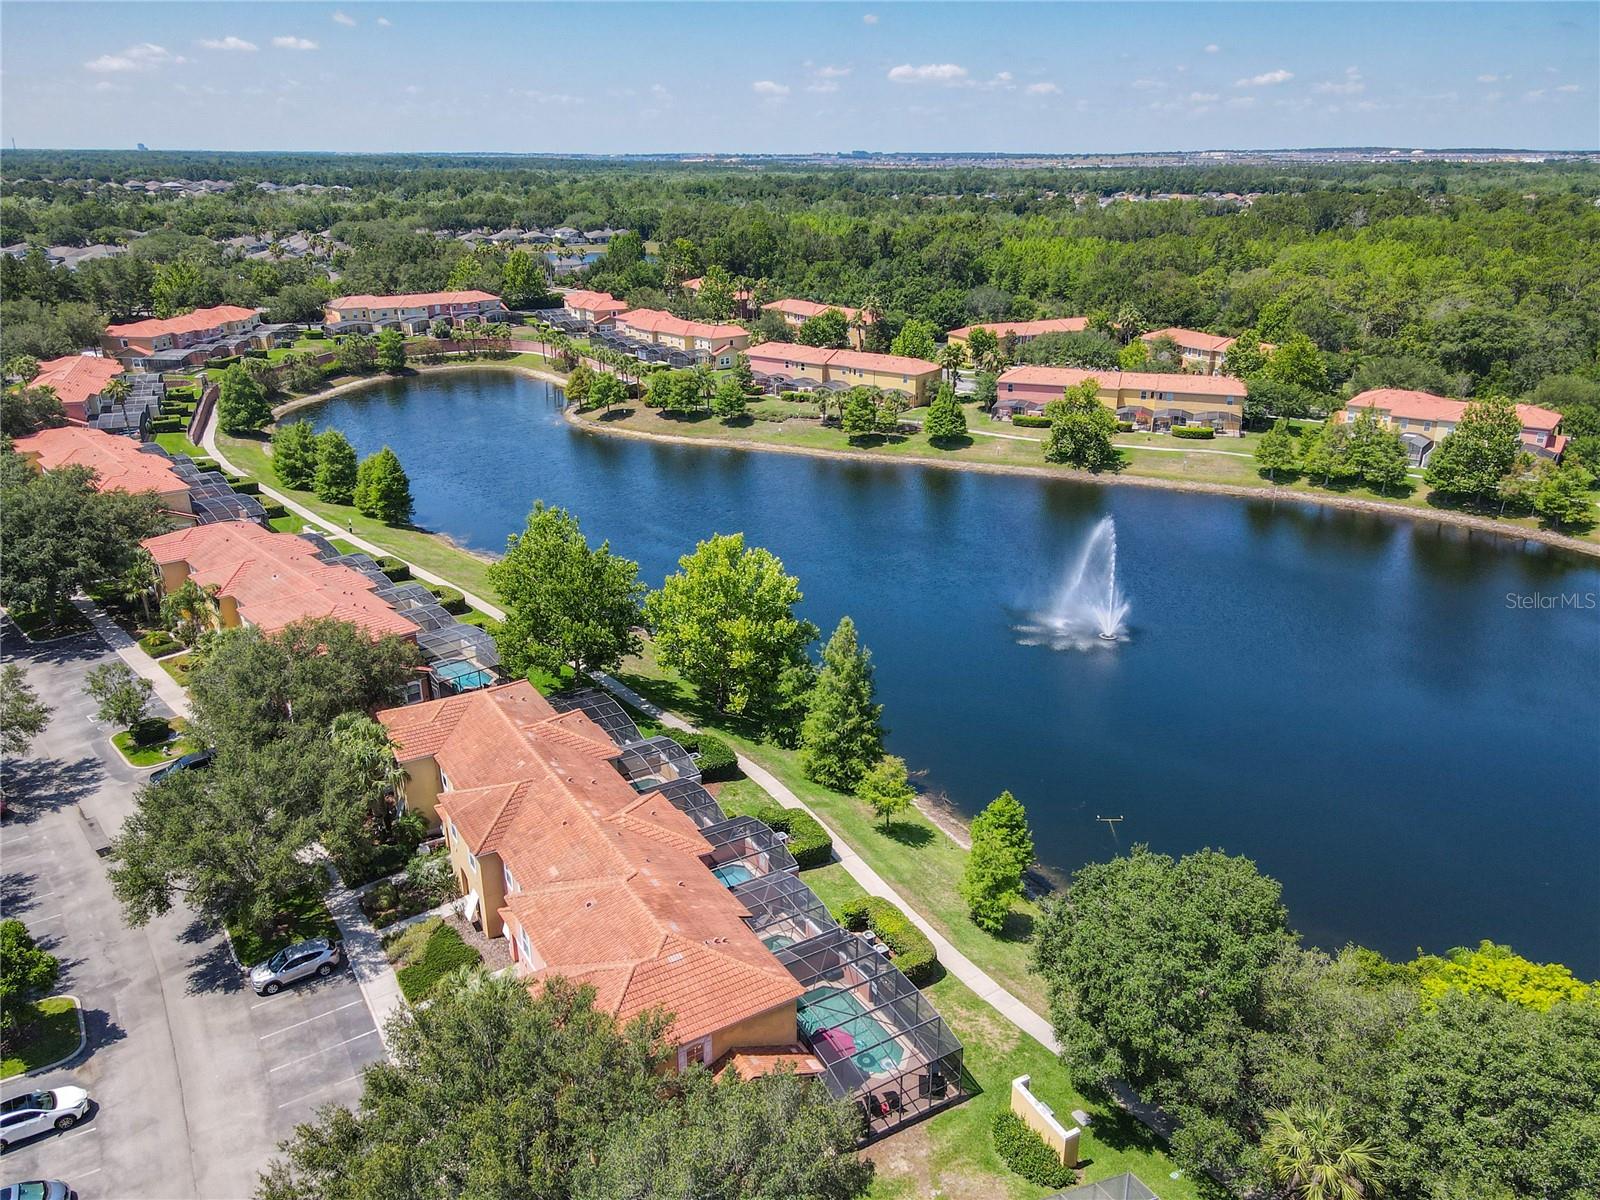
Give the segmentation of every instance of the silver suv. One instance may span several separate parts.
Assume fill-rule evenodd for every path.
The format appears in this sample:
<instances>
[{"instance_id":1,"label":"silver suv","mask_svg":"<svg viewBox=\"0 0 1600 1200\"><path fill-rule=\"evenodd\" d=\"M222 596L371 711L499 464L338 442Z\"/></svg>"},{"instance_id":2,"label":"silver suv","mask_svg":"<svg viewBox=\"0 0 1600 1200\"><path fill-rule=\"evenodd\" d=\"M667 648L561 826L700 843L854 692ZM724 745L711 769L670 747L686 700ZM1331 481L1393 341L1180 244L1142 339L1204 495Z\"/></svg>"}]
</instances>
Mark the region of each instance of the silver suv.
<instances>
[{"instance_id":1,"label":"silver suv","mask_svg":"<svg viewBox=\"0 0 1600 1200\"><path fill-rule=\"evenodd\" d=\"M281 949L268 960L251 968L248 973L251 986L260 995L275 995L285 985L307 977L329 975L342 960L341 942L324 939L313 939Z\"/></svg>"},{"instance_id":2,"label":"silver suv","mask_svg":"<svg viewBox=\"0 0 1600 1200\"><path fill-rule=\"evenodd\" d=\"M90 1101L87 1091L78 1087L67 1086L17 1096L0 1103L0 1153L12 1145L52 1129L63 1131L71 1128L88 1113Z\"/></svg>"}]
</instances>

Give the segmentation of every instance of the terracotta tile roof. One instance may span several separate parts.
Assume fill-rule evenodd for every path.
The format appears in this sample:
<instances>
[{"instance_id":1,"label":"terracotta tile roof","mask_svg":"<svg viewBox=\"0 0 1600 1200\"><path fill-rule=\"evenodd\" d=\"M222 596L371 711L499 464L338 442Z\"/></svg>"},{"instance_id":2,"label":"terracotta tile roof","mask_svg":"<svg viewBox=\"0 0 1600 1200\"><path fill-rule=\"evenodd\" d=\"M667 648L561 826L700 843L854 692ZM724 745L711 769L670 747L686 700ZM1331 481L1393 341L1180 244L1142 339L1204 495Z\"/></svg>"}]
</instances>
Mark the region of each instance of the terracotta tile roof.
<instances>
[{"instance_id":1,"label":"terracotta tile roof","mask_svg":"<svg viewBox=\"0 0 1600 1200\"><path fill-rule=\"evenodd\" d=\"M1141 339L1148 342L1163 337L1170 337L1179 347L1208 352L1223 353L1236 342L1238 338L1217 335L1175 327L1148 332L1141 335Z\"/></svg>"},{"instance_id":2,"label":"terracotta tile roof","mask_svg":"<svg viewBox=\"0 0 1600 1200\"><path fill-rule=\"evenodd\" d=\"M746 1080L777 1072L786 1068L791 1069L798 1075L807 1076L822 1074L823 1064L799 1043L778 1046L748 1047L730 1051L722 1056L712 1068L713 1075L721 1076L728 1071Z\"/></svg>"},{"instance_id":3,"label":"terracotta tile roof","mask_svg":"<svg viewBox=\"0 0 1600 1200\"><path fill-rule=\"evenodd\" d=\"M124 324L108 325L106 332L110 337L133 338L153 337L170 334L201 332L220 327L224 324L246 320L257 316L257 310L238 306L222 305L192 311L172 318L143 320Z\"/></svg>"},{"instance_id":4,"label":"terracotta tile roof","mask_svg":"<svg viewBox=\"0 0 1600 1200\"><path fill-rule=\"evenodd\" d=\"M65 426L41 431L15 441L14 448L18 454L35 458L42 469L53 470L68 466L83 466L95 470L97 491L151 492L168 494L187 491L187 486L177 474L170 460L158 454L141 451L137 443L128 438L78 426Z\"/></svg>"},{"instance_id":5,"label":"terracotta tile roof","mask_svg":"<svg viewBox=\"0 0 1600 1200\"><path fill-rule=\"evenodd\" d=\"M616 317L616 325L679 337L698 337L716 340L747 336L747 331L741 326L730 324L713 324L681 319L665 311L649 309L637 309L623 312Z\"/></svg>"},{"instance_id":6,"label":"terracotta tile roof","mask_svg":"<svg viewBox=\"0 0 1600 1200\"><path fill-rule=\"evenodd\" d=\"M775 311L804 320L814 317L832 309L841 312L850 322L860 316L864 324L872 324L871 315L864 315L856 308L840 304L826 304L802 299L788 298L774 301L762 305L762 309Z\"/></svg>"},{"instance_id":7,"label":"terracotta tile roof","mask_svg":"<svg viewBox=\"0 0 1600 1200\"><path fill-rule=\"evenodd\" d=\"M625 302L614 297L610 293L582 290L573 290L565 294L563 301L564 307L572 311L586 311L618 313L627 311L630 306Z\"/></svg>"},{"instance_id":8,"label":"terracotta tile roof","mask_svg":"<svg viewBox=\"0 0 1600 1200\"><path fill-rule=\"evenodd\" d=\"M686 290L698 294L704 285L704 277L697 277L684 280L681 286ZM747 289L736 289L733 294L735 301L746 302L751 299L751 292Z\"/></svg>"},{"instance_id":9,"label":"terracotta tile roof","mask_svg":"<svg viewBox=\"0 0 1600 1200\"><path fill-rule=\"evenodd\" d=\"M327 302L326 307L335 310L346 308L407 308L440 305L480 303L487 301L498 302L500 298L480 290L452 291L386 295L357 294L340 297Z\"/></svg>"},{"instance_id":10,"label":"terracotta tile roof","mask_svg":"<svg viewBox=\"0 0 1600 1200\"><path fill-rule=\"evenodd\" d=\"M1446 398L1422 391L1386 388L1366 390L1347 401L1346 407L1371 407L1386 411L1393 417L1411 420L1458 422L1467 408L1467 401ZM1562 414L1538 406L1519 404L1514 406L1524 429L1553 431L1561 424Z\"/></svg>"},{"instance_id":11,"label":"terracotta tile roof","mask_svg":"<svg viewBox=\"0 0 1600 1200\"><path fill-rule=\"evenodd\" d=\"M40 363L39 375L31 382L30 387L51 387L64 406L81 406L92 396L99 394L109 381L124 371L124 365L115 358L85 355L70 355Z\"/></svg>"},{"instance_id":12,"label":"terracotta tile roof","mask_svg":"<svg viewBox=\"0 0 1600 1200\"><path fill-rule=\"evenodd\" d=\"M1243 396L1249 394L1245 382L1234 377L1190 374L1170 374L1041 366L1022 366L1009 369L1000 375L998 381L1004 398L1004 384L1017 384L1064 389L1095 378L1103 390L1121 391L1137 389L1192 395Z\"/></svg>"},{"instance_id":13,"label":"terracotta tile roof","mask_svg":"<svg viewBox=\"0 0 1600 1200\"><path fill-rule=\"evenodd\" d=\"M916 376L941 370L938 364L911 357L840 349L826 349L793 343L767 342L750 348L745 352L754 365L758 360L775 363L789 362L815 366L828 366Z\"/></svg>"},{"instance_id":14,"label":"terracotta tile roof","mask_svg":"<svg viewBox=\"0 0 1600 1200\"><path fill-rule=\"evenodd\" d=\"M248 521L227 521L184 529L147 539L142 543L159 565L182 562L188 565L190 577L203 586L217 586L220 595L235 599L241 618L266 632L275 632L296 620L329 616L361 627L375 637L386 635L414 638L419 628L374 594L375 582L354 569L318 560L314 545L295 535L274 532Z\"/></svg>"},{"instance_id":15,"label":"terracotta tile roof","mask_svg":"<svg viewBox=\"0 0 1600 1200\"><path fill-rule=\"evenodd\" d=\"M969 338L972 332L979 329L987 330L999 338L1012 334L1025 339L1053 333L1083 332L1087 327L1088 318L1079 316L1024 321L1009 321L974 324L951 330L947 338Z\"/></svg>"},{"instance_id":16,"label":"terracotta tile roof","mask_svg":"<svg viewBox=\"0 0 1600 1200\"><path fill-rule=\"evenodd\" d=\"M530 684L520 681L459 696L379 712L403 762L432 756L450 782L437 806L474 854L495 853L520 889L507 897L501 916L522 928L543 966L530 975L534 985L554 974L595 986L598 1006L626 1020L656 1006L676 1013L675 1037L690 1041L797 998L802 990L741 919L749 913L699 859L711 849L689 818L657 793L639 795L609 761L619 753L597 724L580 710L559 714Z\"/></svg>"}]
</instances>

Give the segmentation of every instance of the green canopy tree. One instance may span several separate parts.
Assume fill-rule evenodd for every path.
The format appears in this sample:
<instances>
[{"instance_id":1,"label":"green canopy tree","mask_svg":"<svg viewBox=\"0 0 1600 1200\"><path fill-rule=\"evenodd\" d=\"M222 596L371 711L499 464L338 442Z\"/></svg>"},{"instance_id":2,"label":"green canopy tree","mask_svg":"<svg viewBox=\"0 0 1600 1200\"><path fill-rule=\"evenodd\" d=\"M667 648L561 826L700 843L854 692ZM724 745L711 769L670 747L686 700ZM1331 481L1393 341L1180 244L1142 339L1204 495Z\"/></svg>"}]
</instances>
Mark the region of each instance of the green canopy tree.
<instances>
[{"instance_id":1,"label":"green canopy tree","mask_svg":"<svg viewBox=\"0 0 1600 1200\"><path fill-rule=\"evenodd\" d=\"M620 379L610 373L601 373L595 375L589 387L583 409L601 408L609 412L614 405L625 402L627 398L627 389Z\"/></svg>"},{"instance_id":2,"label":"green canopy tree","mask_svg":"<svg viewBox=\"0 0 1600 1200\"><path fill-rule=\"evenodd\" d=\"M1290 473L1296 470L1298 463L1294 440L1289 432L1287 420L1280 417L1262 437L1256 448L1255 457L1258 468L1268 474L1271 481L1275 483L1278 472Z\"/></svg>"},{"instance_id":3,"label":"green canopy tree","mask_svg":"<svg viewBox=\"0 0 1600 1200\"><path fill-rule=\"evenodd\" d=\"M1590 492L1595 478L1585 467L1575 462L1563 464L1544 475L1532 500L1532 507L1537 514L1558 528L1579 528L1591 524L1594 519L1594 502Z\"/></svg>"},{"instance_id":4,"label":"green canopy tree","mask_svg":"<svg viewBox=\"0 0 1600 1200\"><path fill-rule=\"evenodd\" d=\"M822 665L809 697L806 714L800 730L800 763L808 777L838 791L851 791L863 774L883 757L882 705L875 702L875 687L870 652L858 642L855 624L848 615L842 618L822 651Z\"/></svg>"},{"instance_id":5,"label":"green canopy tree","mask_svg":"<svg viewBox=\"0 0 1600 1200\"><path fill-rule=\"evenodd\" d=\"M1501 396L1471 401L1454 429L1430 454L1424 477L1429 486L1445 496L1484 502L1495 495L1501 480L1512 468L1521 449L1521 422L1511 401Z\"/></svg>"},{"instance_id":6,"label":"green canopy tree","mask_svg":"<svg viewBox=\"0 0 1600 1200\"><path fill-rule=\"evenodd\" d=\"M836 308L830 308L805 320L796 332L795 340L801 344L823 348L838 349L846 348L849 344L849 325L845 314Z\"/></svg>"},{"instance_id":7,"label":"green canopy tree","mask_svg":"<svg viewBox=\"0 0 1600 1200\"><path fill-rule=\"evenodd\" d=\"M580 362L569 372L563 389L566 400L575 405L581 410L587 407L586 402L595 374L587 364Z\"/></svg>"},{"instance_id":8,"label":"green canopy tree","mask_svg":"<svg viewBox=\"0 0 1600 1200\"><path fill-rule=\"evenodd\" d=\"M736 377L731 374L722 378L718 383L712 399L712 411L719 418L726 422L736 420L746 415L748 406L745 389Z\"/></svg>"},{"instance_id":9,"label":"green canopy tree","mask_svg":"<svg viewBox=\"0 0 1600 1200\"><path fill-rule=\"evenodd\" d=\"M359 464L352 496L356 508L363 514L392 526L408 524L413 511L413 502L408 478L398 458L389 446L385 446Z\"/></svg>"},{"instance_id":10,"label":"green canopy tree","mask_svg":"<svg viewBox=\"0 0 1600 1200\"><path fill-rule=\"evenodd\" d=\"M699 543L694 552L679 559L679 571L667 577L660 590L649 595L644 610L662 660L698 690L702 698L720 712L756 717L766 714L779 699L780 682L789 669L803 663L806 648L818 635L817 627L793 612L803 597L797 580L784 572L782 561L763 548L745 548L743 534L718 535Z\"/></svg>"},{"instance_id":11,"label":"green canopy tree","mask_svg":"<svg viewBox=\"0 0 1600 1200\"><path fill-rule=\"evenodd\" d=\"M1351 467L1364 482L1384 493L1404 482L1409 465L1409 456L1397 430L1391 429L1380 420L1371 408L1364 408L1350 427L1349 459Z\"/></svg>"},{"instance_id":12,"label":"green canopy tree","mask_svg":"<svg viewBox=\"0 0 1600 1200\"><path fill-rule=\"evenodd\" d=\"M979 327L973 329L967 340L968 350L974 365L978 371L995 375L1001 365L999 358L999 339L992 330Z\"/></svg>"},{"instance_id":13,"label":"green canopy tree","mask_svg":"<svg viewBox=\"0 0 1600 1200\"><path fill-rule=\"evenodd\" d=\"M120 660L101 664L86 674L84 692L97 703L97 719L125 729L132 729L144 720L154 692L152 684Z\"/></svg>"},{"instance_id":14,"label":"green canopy tree","mask_svg":"<svg viewBox=\"0 0 1600 1200\"><path fill-rule=\"evenodd\" d=\"M1065 389L1062 397L1046 404L1045 414L1052 422L1044 446L1044 456L1047 462L1065 463L1095 471L1115 465L1119 458L1113 439L1116 432L1116 415L1098 400L1099 382L1092 378Z\"/></svg>"},{"instance_id":15,"label":"green canopy tree","mask_svg":"<svg viewBox=\"0 0 1600 1200\"><path fill-rule=\"evenodd\" d=\"M46 727L52 708L39 699L18 663L7 663L0 670L0 751L12 760L25 756L33 740Z\"/></svg>"},{"instance_id":16,"label":"green canopy tree","mask_svg":"<svg viewBox=\"0 0 1600 1200\"><path fill-rule=\"evenodd\" d=\"M966 415L958 400L952 387L948 384L941 384L929 406L923 429L933 444L947 444L966 438L968 430Z\"/></svg>"},{"instance_id":17,"label":"green canopy tree","mask_svg":"<svg viewBox=\"0 0 1600 1200\"><path fill-rule=\"evenodd\" d=\"M317 463L312 485L314 494L320 499L330 503L348 504L352 501L357 480L357 455L347 438L338 430L328 429L317 436Z\"/></svg>"},{"instance_id":18,"label":"green canopy tree","mask_svg":"<svg viewBox=\"0 0 1600 1200\"><path fill-rule=\"evenodd\" d=\"M910 808L915 797L904 758L885 754L859 777L855 787L855 795L870 808L882 826L894 817Z\"/></svg>"},{"instance_id":19,"label":"green canopy tree","mask_svg":"<svg viewBox=\"0 0 1600 1200\"><path fill-rule=\"evenodd\" d=\"M502 269L502 298L507 306L514 309L523 308L545 295L546 290L543 270L527 250L519 248L511 251L506 257Z\"/></svg>"},{"instance_id":20,"label":"green canopy tree","mask_svg":"<svg viewBox=\"0 0 1600 1200\"><path fill-rule=\"evenodd\" d=\"M971 848L958 888L974 924L990 933L1001 933L1014 902L1021 897L1023 876L1034 858L1033 842L1023 807L1009 790L1000 794L971 824Z\"/></svg>"},{"instance_id":21,"label":"green canopy tree","mask_svg":"<svg viewBox=\"0 0 1600 1200\"><path fill-rule=\"evenodd\" d=\"M266 387L249 372L242 363L236 362L225 369L220 380L216 408L219 427L224 433L237 434L260 430L272 420L272 413Z\"/></svg>"},{"instance_id":22,"label":"green canopy tree","mask_svg":"<svg viewBox=\"0 0 1600 1200\"><path fill-rule=\"evenodd\" d=\"M931 321L914 317L907 320L891 343L890 353L929 361L933 361L937 352L936 340L937 330Z\"/></svg>"},{"instance_id":23,"label":"green canopy tree","mask_svg":"<svg viewBox=\"0 0 1600 1200\"><path fill-rule=\"evenodd\" d=\"M377 368L392 374L401 374L407 367L407 349L404 335L398 328L383 329L377 336L375 351Z\"/></svg>"},{"instance_id":24,"label":"green canopy tree","mask_svg":"<svg viewBox=\"0 0 1600 1200\"><path fill-rule=\"evenodd\" d=\"M537 502L528 516L523 531L508 538L506 553L488 568L489 579L503 600L507 618L494 634L506 670L523 676L532 670L554 672L565 666L577 672L609 670L640 647L636 631L646 587L638 580L638 563L612 554L607 541L592 549L583 537L578 520L566 511Z\"/></svg>"},{"instance_id":25,"label":"green canopy tree","mask_svg":"<svg viewBox=\"0 0 1600 1200\"><path fill-rule=\"evenodd\" d=\"M7 919L0 922L0 1027L8 1032L29 1025L37 1016L37 1002L48 994L59 978L60 964L57 957L39 947L21 920Z\"/></svg>"},{"instance_id":26,"label":"green canopy tree","mask_svg":"<svg viewBox=\"0 0 1600 1200\"><path fill-rule=\"evenodd\" d=\"M274 472L281 483L294 490L307 490L312 486L318 463L318 438L310 422L297 420L281 423L274 429L271 439L271 455Z\"/></svg>"}]
</instances>

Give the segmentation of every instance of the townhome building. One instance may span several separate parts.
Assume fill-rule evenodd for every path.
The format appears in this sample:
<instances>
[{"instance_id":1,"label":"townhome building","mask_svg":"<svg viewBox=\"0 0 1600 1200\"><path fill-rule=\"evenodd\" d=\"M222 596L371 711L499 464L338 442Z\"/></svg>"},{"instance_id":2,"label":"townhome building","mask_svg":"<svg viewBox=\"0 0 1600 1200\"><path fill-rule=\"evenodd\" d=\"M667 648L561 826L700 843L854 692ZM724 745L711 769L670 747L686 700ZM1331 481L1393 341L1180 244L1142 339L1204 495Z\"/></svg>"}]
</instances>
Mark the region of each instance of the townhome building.
<instances>
[{"instance_id":1,"label":"townhome building","mask_svg":"<svg viewBox=\"0 0 1600 1200\"><path fill-rule=\"evenodd\" d=\"M737 288L733 294L736 315L741 318L748 318L754 315L753 296L748 288ZM683 280L681 287L690 294L698 296L704 284L703 276Z\"/></svg>"},{"instance_id":2,"label":"townhome building","mask_svg":"<svg viewBox=\"0 0 1600 1200\"><path fill-rule=\"evenodd\" d=\"M150 492L156 495L163 510L173 518L174 523L189 524L196 520L190 481L185 479L175 463L155 446L142 446L133 439L76 425L41 430L13 442L14 452L41 472L75 466L93 470L97 491Z\"/></svg>"},{"instance_id":3,"label":"townhome building","mask_svg":"<svg viewBox=\"0 0 1600 1200\"><path fill-rule=\"evenodd\" d=\"M761 305L763 311L771 311L780 314L788 326L797 330L807 321L830 310L839 311L846 319L851 347L859 351L865 346L866 328L874 322L872 314L842 304L825 304L803 299L785 298Z\"/></svg>"},{"instance_id":4,"label":"townhome building","mask_svg":"<svg viewBox=\"0 0 1600 1200\"><path fill-rule=\"evenodd\" d=\"M92 405L104 395L106 385L126 372L125 364L113 357L80 353L43 361L39 365L39 373L28 386L36 388L50 388L60 402L68 421L78 424L87 423Z\"/></svg>"},{"instance_id":5,"label":"townhome building","mask_svg":"<svg viewBox=\"0 0 1600 1200\"><path fill-rule=\"evenodd\" d=\"M271 349L278 327L264 325L257 309L231 305L223 305L195 310L172 318L151 319L109 325L100 341L105 353L122 361L127 369L135 371L157 371L178 369L214 358L240 354L251 349Z\"/></svg>"},{"instance_id":6,"label":"townhome building","mask_svg":"<svg viewBox=\"0 0 1600 1200\"><path fill-rule=\"evenodd\" d=\"M735 354L749 346L751 336L741 325L710 323L682 319L662 310L634 309L617 315L612 325L618 333L638 341L687 352L723 367L731 366Z\"/></svg>"},{"instance_id":7,"label":"townhome building","mask_svg":"<svg viewBox=\"0 0 1600 1200\"><path fill-rule=\"evenodd\" d=\"M1130 423L1135 429L1160 432L1177 425L1206 425L1223 434L1242 433L1244 403L1249 391L1244 381L1229 376L1170 374L1041 366L1024 366L1008 369L997 380L996 416L1007 418L1020 414L1042 416L1048 403L1061 397L1065 389L1092 379L1097 382L1099 402L1114 410L1119 421Z\"/></svg>"},{"instance_id":8,"label":"townhome building","mask_svg":"<svg viewBox=\"0 0 1600 1200\"><path fill-rule=\"evenodd\" d=\"M1417 390L1385 388L1367 390L1351 398L1335 419L1352 423L1363 409L1375 412L1385 425L1398 431L1415 466L1424 466L1438 443L1455 430L1467 408L1467 402ZM1519 404L1515 406L1520 423L1523 448L1537 457L1560 460L1569 439L1560 432L1562 413L1532 405Z\"/></svg>"},{"instance_id":9,"label":"townhome building","mask_svg":"<svg viewBox=\"0 0 1600 1200\"><path fill-rule=\"evenodd\" d=\"M439 292L387 295L349 295L329 301L324 311L324 326L330 332L369 332L391 328L414 334L426 333L436 321L445 320L456 326L466 321L489 322L504 320L508 310L499 297L477 289Z\"/></svg>"},{"instance_id":10,"label":"townhome building","mask_svg":"<svg viewBox=\"0 0 1600 1200\"><path fill-rule=\"evenodd\" d=\"M802 379L835 387L870 386L899 393L915 404L923 403L942 372L938 364L911 357L847 350L830 350L793 343L767 342L750 348L745 352L755 373L778 381Z\"/></svg>"},{"instance_id":11,"label":"townhome building","mask_svg":"<svg viewBox=\"0 0 1600 1200\"><path fill-rule=\"evenodd\" d=\"M999 340L1010 338L1019 343L1025 343L1047 334L1084 332L1088 325L1088 317L1072 316L1024 321L1010 321L978 323L951 330L947 336L948 343L966 346L973 332L980 329L991 333Z\"/></svg>"},{"instance_id":12,"label":"townhome building","mask_svg":"<svg viewBox=\"0 0 1600 1200\"><path fill-rule=\"evenodd\" d=\"M630 306L609 293L576 289L566 292L563 298L563 307L567 315L578 322L594 326L610 325L618 315L629 310Z\"/></svg>"},{"instance_id":13,"label":"townhome building","mask_svg":"<svg viewBox=\"0 0 1600 1200\"><path fill-rule=\"evenodd\" d=\"M1142 340L1148 343L1164 338L1169 338L1177 345L1184 369L1198 374L1220 375L1224 372L1226 353L1239 339L1175 327L1140 334ZM1276 347L1269 343L1261 343L1262 352L1270 353Z\"/></svg>"}]
</instances>

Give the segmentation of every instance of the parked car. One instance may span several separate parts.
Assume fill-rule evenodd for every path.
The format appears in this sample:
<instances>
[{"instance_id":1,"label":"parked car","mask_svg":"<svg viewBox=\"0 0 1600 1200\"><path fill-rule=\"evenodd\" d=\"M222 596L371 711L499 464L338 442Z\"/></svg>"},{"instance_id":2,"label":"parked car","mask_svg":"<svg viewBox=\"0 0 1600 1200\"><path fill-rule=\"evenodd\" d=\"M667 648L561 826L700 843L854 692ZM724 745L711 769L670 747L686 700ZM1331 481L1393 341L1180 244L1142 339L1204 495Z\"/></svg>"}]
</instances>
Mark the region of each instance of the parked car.
<instances>
[{"instance_id":1,"label":"parked car","mask_svg":"<svg viewBox=\"0 0 1600 1200\"><path fill-rule=\"evenodd\" d=\"M326 939L313 939L287 947L274 955L268 960L249 969L249 978L252 988L260 995L274 995L287 984L308 977L329 975L342 960L342 946L340 942Z\"/></svg>"},{"instance_id":2,"label":"parked car","mask_svg":"<svg viewBox=\"0 0 1600 1200\"><path fill-rule=\"evenodd\" d=\"M0 1200L77 1200L77 1195L65 1182L36 1180L17 1183L0 1187Z\"/></svg>"},{"instance_id":3,"label":"parked car","mask_svg":"<svg viewBox=\"0 0 1600 1200\"><path fill-rule=\"evenodd\" d=\"M69 1129L85 1116L89 1109L90 1099L87 1091L78 1087L63 1087L22 1094L0 1103L0 1152L17 1143L53 1129L63 1131Z\"/></svg>"},{"instance_id":4,"label":"parked car","mask_svg":"<svg viewBox=\"0 0 1600 1200\"><path fill-rule=\"evenodd\" d=\"M178 759L153 771L148 778L152 782L159 781L175 773L186 770L204 768L210 764L213 754L212 750L202 750L183 755Z\"/></svg>"}]
</instances>

